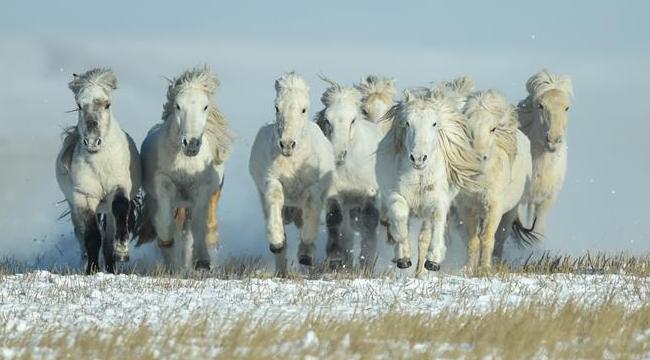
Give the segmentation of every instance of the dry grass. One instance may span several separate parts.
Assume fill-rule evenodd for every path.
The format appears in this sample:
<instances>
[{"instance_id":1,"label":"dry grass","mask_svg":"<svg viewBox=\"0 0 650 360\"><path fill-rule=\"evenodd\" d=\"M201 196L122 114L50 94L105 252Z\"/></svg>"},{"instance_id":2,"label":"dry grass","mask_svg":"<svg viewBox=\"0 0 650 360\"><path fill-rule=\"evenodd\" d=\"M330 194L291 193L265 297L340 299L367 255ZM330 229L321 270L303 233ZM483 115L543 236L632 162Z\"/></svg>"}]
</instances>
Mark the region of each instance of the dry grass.
<instances>
[{"instance_id":1,"label":"dry grass","mask_svg":"<svg viewBox=\"0 0 650 360\"><path fill-rule=\"evenodd\" d=\"M10 340L6 329L0 328L0 357L12 350L18 359L50 357L110 359L136 358L145 359L168 358L280 358L303 359L309 356L337 359L346 358L477 358L494 357L508 359L539 358L640 358L650 356L650 304L632 311L604 300L599 306L584 307L573 301L559 305L534 303L514 308L497 308L481 315L444 311L434 316L426 314L407 315L394 311L376 317L360 316L345 319L322 316L314 314L305 319L281 322L271 319L256 321L245 318L219 325L208 313L191 322L168 324L159 330L144 326L117 326L108 331L95 328L83 329L74 333L66 333L50 328Z\"/></svg>"}]
</instances>

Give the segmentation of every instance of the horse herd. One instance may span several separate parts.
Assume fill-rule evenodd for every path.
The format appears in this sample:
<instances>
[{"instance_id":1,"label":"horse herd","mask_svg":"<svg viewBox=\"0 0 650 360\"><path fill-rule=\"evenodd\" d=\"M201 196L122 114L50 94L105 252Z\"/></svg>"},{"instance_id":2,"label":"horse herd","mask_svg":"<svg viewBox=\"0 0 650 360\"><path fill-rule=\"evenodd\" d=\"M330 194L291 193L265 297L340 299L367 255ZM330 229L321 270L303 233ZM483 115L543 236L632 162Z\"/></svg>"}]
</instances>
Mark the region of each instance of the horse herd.
<instances>
[{"instance_id":1,"label":"horse herd","mask_svg":"<svg viewBox=\"0 0 650 360\"><path fill-rule=\"evenodd\" d=\"M324 107L310 120L310 89L304 78L293 72L283 74L275 83L275 121L261 127L252 145L249 168L261 200L270 251L275 254L277 273L287 273L285 226L294 223L299 230L298 263L313 266L321 218L324 212L327 230L326 261L332 270L355 265L354 240L357 233L361 242L357 265L364 268L375 264L378 230L385 227L389 245L394 246L394 261L399 269L411 267L410 232L412 222L419 221L417 275L438 270L446 255L446 243L452 238L462 238L468 246L467 268L489 272L494 258L501 259L507 238L526 245L543 236L546 216L555 201L565 178L567 150L565 137L572 86L570 78L543 70L533 75L526 84L529 95L515 107L496 89L476 91L473 80L466 76L430 86L405 90L397 101L394 79L368 76L350 87L321 76L328 86L320 99ZM136 238L138 245L155 240L169 269L208 269L210 265L209 248L217 245L217 205L224 182L224 163L229 159L234 137L213 99L219 80L206 66L190 69L170 81L161 121L150 129L139 151L132 140L121 128L111 112L112 92L118 87L115 75L109 69L94 69L73 78L69 85L77 102L78 123L64 132L63 145L56 160L56 178L67 202L88 274L100 270L99 252L103 251L104 265L107 272L116 272L115 263L129 260L129 239Z\"/></svg>"}]
</instances>

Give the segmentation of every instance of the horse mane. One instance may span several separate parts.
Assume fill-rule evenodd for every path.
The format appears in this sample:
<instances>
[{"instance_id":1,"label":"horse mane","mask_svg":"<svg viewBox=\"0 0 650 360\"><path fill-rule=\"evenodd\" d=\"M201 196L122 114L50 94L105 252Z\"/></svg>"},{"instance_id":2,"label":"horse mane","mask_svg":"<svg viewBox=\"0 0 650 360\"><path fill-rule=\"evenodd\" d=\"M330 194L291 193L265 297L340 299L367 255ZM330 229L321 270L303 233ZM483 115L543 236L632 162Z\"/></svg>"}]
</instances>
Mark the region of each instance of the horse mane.
<instances>
[{"instance_id":1,"label":"horse mane","mask_svg":"<svg viewBox=\"0 0 650 360\"><path fill-rule=\"evenodd\" d=\"M440 115L437 124L438 129L437 134L438 145L445 164L448 182L470 192L476 192L481 190L481 184L475 179L481 172L479 158L471 146L464 117L452 104L448 99L444 98L444 92L426 91L420 88L413 91L406 90L402 99L387 112L387 116L392 120L392 125L386 137L392 151L397 154L404 150L404 139L406 131L406 114L409 107L431 107Z\"/></svg>"},{"instance_id":2,"label":"horse mane","mask_svg":"<svg viewBox=\"0 0 650 360\"><path fill-rule=\"evenodd\" d=\"M219 83L217 76L205 65L188 69L176 78L170 80L166 96L167 100L163 107L162 118L165 122L173 111L176 97L182 92L190 88L195 88L204 92L210 100L206 128L206 132L209 136L211 148L216 163L219 164L225 162L231 153L234 140L234 136L230 130L227 121L218 108L213 98Z\"/></svg>"},{"instance_id":3,"label":"horse mane","mask_svg":"<svg viewBox=\"0 0 650 360\"><path fill-rule=\"evenodd\" d=\"M447 91L452 94L456 94L460 96L467 96L474 91L475 87L475 82L471 77L464 75L449 81L445 81L441 82L437 85L436 89L443 90Z\"/></svg>"},{"instance_id":4,"label":"horse mane","mask_svg":"<svg viewBox=\"0 0 650 360\"><path fill-rule=\"evenodd\" d=\"M369 75L366 77L361 79L359 83L354 86L362 95L362 101L367 101L371 96L380 97L385 103L392 103L396 93L395 80L392 78L376 76L377 75Z\"/></svg>"},{"instance_id":5,"label":"horse mane","mask_svg":"<svg viewBox=\"0 0 650 360\"><path fill-rule=\"evenodd\" d=\"M496 137L496 145L506 153L511 163L515 159L517 151L517 137L518 121L516 112L513 106L509 104L504 94L495 89L489 89L491 90L474 92L468 96L463 112L469 120L473 114L479 111L485 111L498 119L495 133Z\"/></svg>"},{"instance_id":6,"label":"horse mane","mask_svg":"<svg viewBox=\"0 0 650 360\"><path fill-rule=\"evenodd\" d=\"M362 96L359 90L354 87L344 86L328 78L323 75L319 75L319 78L329 84L328 88L324 92L321 97L321 102L326 107L322 110L317 112L314 119L316 123L320 128L323 133L327 136L329 136L331 131L328 126L325 116L325 113L328 107L338 102L348 102L353 104L358 107L361 107Z\"/></svg>"},{"instance_id":7,"label":"horse mane","mask_svg":"<svg viewBox=\"0 0 650 360\"><path fill-rule=\"evenodd\" d=\"M75 146L77 145L80 139L80 135L76 126L71 126L64 129L61 135L62 137L61 163L66 172L70 172L73 155Z\"/></svg>"},{"instance_id":8,"label":"horse mane","mask_svg":"<svg viewBox=\"0 0 650 360\"><path fill-rule=\"evenodd\" d=\"M289 92L295 92L304 93L307 97L310 91L309 86L303 77L294 71L283 73L283 75L275 81L275 87L278 97L284 96Z\"/></svg>"},{"instance_id":9,"label":"horse mane","mask_svg":"<svg viewBox=\"0 0 650 360\"><path fill-rule=\"evenodd\" d=\"M568 95L573 97L573 88L571 78L566 75L560 75L552 73L546 69L543 69L529 78L526 84L526 88L529 94L536 98L538 98L546 92L550 90L559 90L564 92Z\"/></svg>"},{"instance_id":10,"label":"horse mane","mask_svg":"<svg viewBox=\"0 0 650 360\"><path fill-rule=\"evenodd\" d=\"M78 95L80 91L87 87L93 85L102 87L109 95L113 90L117 89L117 80L112 70L108 68L96 68L79 75L73 73L73 79L68 85L75 95Z\"/></svg>"}]
</instances>

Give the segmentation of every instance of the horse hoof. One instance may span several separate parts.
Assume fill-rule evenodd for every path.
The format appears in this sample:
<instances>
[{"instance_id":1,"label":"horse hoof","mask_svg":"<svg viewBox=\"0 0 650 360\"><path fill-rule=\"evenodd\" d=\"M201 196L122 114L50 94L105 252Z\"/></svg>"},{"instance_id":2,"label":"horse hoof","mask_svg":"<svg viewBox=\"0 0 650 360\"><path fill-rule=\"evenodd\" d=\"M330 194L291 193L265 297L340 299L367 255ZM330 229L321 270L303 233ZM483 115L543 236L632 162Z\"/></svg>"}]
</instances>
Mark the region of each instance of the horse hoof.
<instances>
[{"instance_id":1,"label":"horse hoof","mask_svg":"<svg viewBox=\"0 0 650 360\"><path fill-rule=\"evenodd\" d=\"M272 253L275 254L279 254L284 250L285 246L285 244L284 243L279 246L276 246L272 244L269 244L269 248Z\"/></svg>"},{"instance_id":2,"label":"horse hoof","mask_svg":"<svg viewBox=\"0 0 650 360\"><path fill-rule=\"evenodd\" d=\"M302 265L308 266L312 266L313 264L313 260L311 256L305 255L301 255L299 258L299 263Z\"/></svg>"},{"instance_id":3,"label":"horse hoof","mask_svg":"<svg viewBox=\"0 0 650 360\"><path fill-rule=\"evenodd\" d=\"M440 269L440 264L439 264L436 262L430 260L426 260L424 266L426 270L431 271L439 271Z\"/></svg>"},{"instance_id":4,"label":"horse hoof","mask_svg":"<svg viewBox=\"0 0 650 360\"><path fill-rule=\"evenodd\" d=\"M412 266L412 262L411 262L410 258L400 258L402 259L397 259L396 264L399 269L404 269L408 268Z\"/></svg>"},{"instance_id":5,"label":"horse hoof","mask_svg":"<svg viewBox=\"0 0 650 360\"><path fill-rule=\"evenodd\" d=\"M209 271L210 269L210 262L207 260L198 260L195 265L195 270L204 270Z\"/></svg>"},{"instance_id":6,"label":"horse hoof","mask_svg":"<svg viewBox=\"0 0 650 360\"><path fill-rule=\"evenodd\" d=\"M167 241L160 239L158 239L158 246L161 248L169 248L173 247L174 241L173 239Z\"/></svg>"}]
</instances>

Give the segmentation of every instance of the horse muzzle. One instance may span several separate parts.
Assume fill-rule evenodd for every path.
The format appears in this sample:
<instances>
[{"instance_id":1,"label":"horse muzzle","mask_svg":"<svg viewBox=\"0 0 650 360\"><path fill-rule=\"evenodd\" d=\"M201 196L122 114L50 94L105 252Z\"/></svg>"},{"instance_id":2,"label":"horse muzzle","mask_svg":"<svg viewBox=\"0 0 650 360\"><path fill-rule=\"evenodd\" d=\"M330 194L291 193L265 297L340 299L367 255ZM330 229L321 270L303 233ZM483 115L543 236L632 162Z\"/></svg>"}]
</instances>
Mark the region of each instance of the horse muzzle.
<instances>
[{"instance_id":1,"label":"horse muzzle","mask_svg":"<svg viewBox=\"0 0 650 360\"><path fill-rule=\"evenodd\" d=\"M103 141L101 137L92 138L88 137L84 137L82 141L82 143L87 151L87 152L92 153L97 153L101 148Z\"/></svg>"},{"instance_id":2,"label":"horse muzzle","mask_svg":"<svg viewBox=\"0 0 650 360\"><path fill-rule=\"evenodd\" d=\"M181 147L183 151L184 155L189 156L187 157L192 157L196 156L199 152L202 144L202 142L201 138L194 138L188 139L188 138L184 136L181 140Z\"/></svg>"},{"instance_id":3,"label":"horse muzzle","mask_svg":"<svg viewBox=\"0 0 650 360\"><path fill-rule=\"evenodd\" d=\"M279 145L282 155L286 157L290 157L293 153L295 149L296 145L296 141L292 140L281 140L280 142L279 140Z\"/></svg>"}]
</instances>

